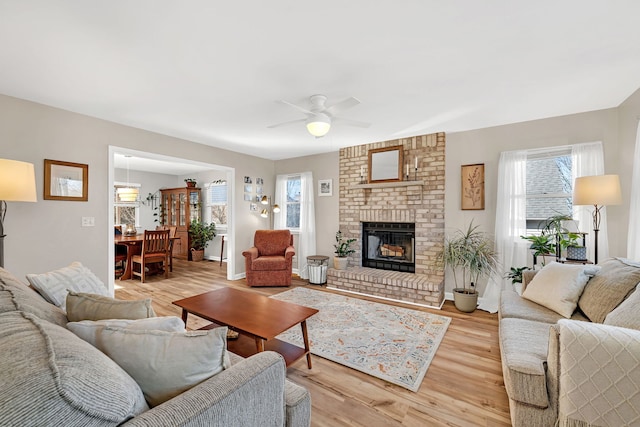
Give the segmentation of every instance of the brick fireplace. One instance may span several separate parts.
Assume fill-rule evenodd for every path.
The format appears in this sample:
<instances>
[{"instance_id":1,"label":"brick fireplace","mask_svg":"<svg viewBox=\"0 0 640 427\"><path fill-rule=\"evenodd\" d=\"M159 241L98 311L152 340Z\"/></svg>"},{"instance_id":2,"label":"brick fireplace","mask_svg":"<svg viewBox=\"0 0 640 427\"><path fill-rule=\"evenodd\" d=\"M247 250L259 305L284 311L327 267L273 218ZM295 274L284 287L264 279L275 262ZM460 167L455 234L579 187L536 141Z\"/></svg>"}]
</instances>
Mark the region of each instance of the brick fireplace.
<instances>
[{"instance_id":1,"label":"brick fireplace","mask_svg":"<svg viewBox=\"0 0 640 427\"><path fill-rule=\"evenodd\" d=\"M436 254L442 248L444 240L445 133L438 133L344 148L340 150L339 209L340 229L345 237L356 239L355 253L351 256L348 270L328 269L327 286L336 289L432 307L440 307L444 300L444 270L436 264ZM375 224L381 229L392 223L400 224L396 228L412 228L414 235L410 249L414 273L400 268L378 269L375 263L364 263L370 266L363 267L363 229L366 224ZM399 182L361 183L362 167L368 167L368 150L395 146L403 146L404 159L410 166L409 178ZM397 245L407 252L408 243L396 245L389 243L384 249L378 251L382 258L396 258L396 264L404 263ZM414 158L418 157L418 172L414 173ZM365 248L365 257L372 249Z\"/></svg>"}]
</instances>

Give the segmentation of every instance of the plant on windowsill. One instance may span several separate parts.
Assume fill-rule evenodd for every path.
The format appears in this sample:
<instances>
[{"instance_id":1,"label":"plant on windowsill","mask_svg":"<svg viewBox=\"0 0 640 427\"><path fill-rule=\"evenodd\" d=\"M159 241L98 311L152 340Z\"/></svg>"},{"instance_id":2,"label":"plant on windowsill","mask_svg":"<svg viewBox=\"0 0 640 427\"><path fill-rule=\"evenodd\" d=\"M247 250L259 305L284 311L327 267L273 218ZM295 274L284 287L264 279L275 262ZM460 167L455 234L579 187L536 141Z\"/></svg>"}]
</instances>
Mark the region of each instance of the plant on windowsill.
<instances>
[{"instance_id":1,"label":"plant on windowsill","mask_svg":"<svg viewBox=\"0 0 640 427\"><path fill-rule=\"evenodd\" d=\"M455 286L453 290L454 302L457 309L463 312L473 312L477 306L478 293L475 287L479 279L496 272L498 263L497 254L494 249L494 241L488 234L478 230L479 226L474 226L472 220L466 231L458 230L452 235L446 238L443 250L437 256L439 263L450 269L453 275ZM462 272L462 288L458 283L458 272Z\"/></svg>"},{"instance_id":2,"label":"plant on windowsill","mask_svg":"<svg viewBox=\"0 0 640 427\"><path fill-rule=\"evenodd\" d=\"M215 223L207 224L194 219L190 224L188 231L191 242L191 261L201 261L204 256L204 251L210 242L216 235L216 230Z\"/></svg>"},{"instance_id":3,"label":"plant on windowsill","mask_svg":"<svg viewBox=\"0 0 640 427\"><path fill-rule=\"evenodd\" d=\"M336 256L334 258L334 268L336 269L343 270L347 268L348 264L348 256L356 251L350 245L357 241L355 238L345 239L343 236L341 231L337 231L335 236L336 244L334 244L335 252Z\"/></svg>"}]
</instances>

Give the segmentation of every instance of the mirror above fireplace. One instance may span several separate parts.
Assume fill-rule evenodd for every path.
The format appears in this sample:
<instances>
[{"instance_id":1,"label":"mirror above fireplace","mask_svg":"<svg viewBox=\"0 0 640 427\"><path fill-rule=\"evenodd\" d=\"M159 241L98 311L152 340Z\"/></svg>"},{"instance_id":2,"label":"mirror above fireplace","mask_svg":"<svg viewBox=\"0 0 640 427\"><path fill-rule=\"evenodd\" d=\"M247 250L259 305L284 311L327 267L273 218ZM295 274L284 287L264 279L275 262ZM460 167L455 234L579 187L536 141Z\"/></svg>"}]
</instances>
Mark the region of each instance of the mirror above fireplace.
<instances>
[{"instance_id":1,"label":"mirror above fireplace","mask_svg":"<svg viewBox=\"0 0 640 427\"><path fill-rule=\"evenodd\" d=\"M403 163L403 146L394 146L382 148L369 150L368 155L368 172L369 170L368 182L373 183L403 181L402 169Z\"/></svg>"}]
</instances>

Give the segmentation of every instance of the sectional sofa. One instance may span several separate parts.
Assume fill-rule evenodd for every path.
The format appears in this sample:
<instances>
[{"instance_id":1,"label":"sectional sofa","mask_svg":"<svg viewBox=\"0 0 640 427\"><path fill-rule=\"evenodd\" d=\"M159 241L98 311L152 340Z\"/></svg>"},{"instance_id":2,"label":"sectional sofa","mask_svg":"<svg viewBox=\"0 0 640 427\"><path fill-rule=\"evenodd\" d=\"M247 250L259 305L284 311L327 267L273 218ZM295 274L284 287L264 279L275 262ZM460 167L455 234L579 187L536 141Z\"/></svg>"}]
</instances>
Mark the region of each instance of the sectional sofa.
<instances>
[{"instance_id":1,"label":"sectional sofa","mask_svg":"<svg viewBox=\"0 0 640 427\"><path fill-rule=\"evenodd\" d=\"M512 422L514 427L547 426L623 426L640 425L640 289L640 264L625 259L609 259L596 268L580 265L549 264L539 271L524 272L522 295L510 289L502 291L499 312L499 336L505 386L508 395Z\"/></svg>"}]
</instances>

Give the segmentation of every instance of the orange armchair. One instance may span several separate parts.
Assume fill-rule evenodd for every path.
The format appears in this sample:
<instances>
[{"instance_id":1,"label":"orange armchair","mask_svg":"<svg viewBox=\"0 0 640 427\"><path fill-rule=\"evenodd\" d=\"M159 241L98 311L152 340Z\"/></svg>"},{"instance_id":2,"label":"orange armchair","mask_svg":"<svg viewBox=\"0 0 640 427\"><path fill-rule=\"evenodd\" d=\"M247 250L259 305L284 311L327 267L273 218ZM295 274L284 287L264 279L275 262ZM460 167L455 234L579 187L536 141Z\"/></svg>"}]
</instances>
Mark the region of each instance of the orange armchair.
<instances>
[{"instance_id":1,"label":"orange armchair","mask_svg":"<svg viewBox=\"0 0 640 427\"><path fill-rule=\"evenodd\" d=\"M242 252L245 258L246 278L249 286L290 286L292 273L292 258L295 254L295 250L293 246L293 237L289 230L256 230L254 237L254 246L251 248Z\"/></svg>"}]
</instances>

